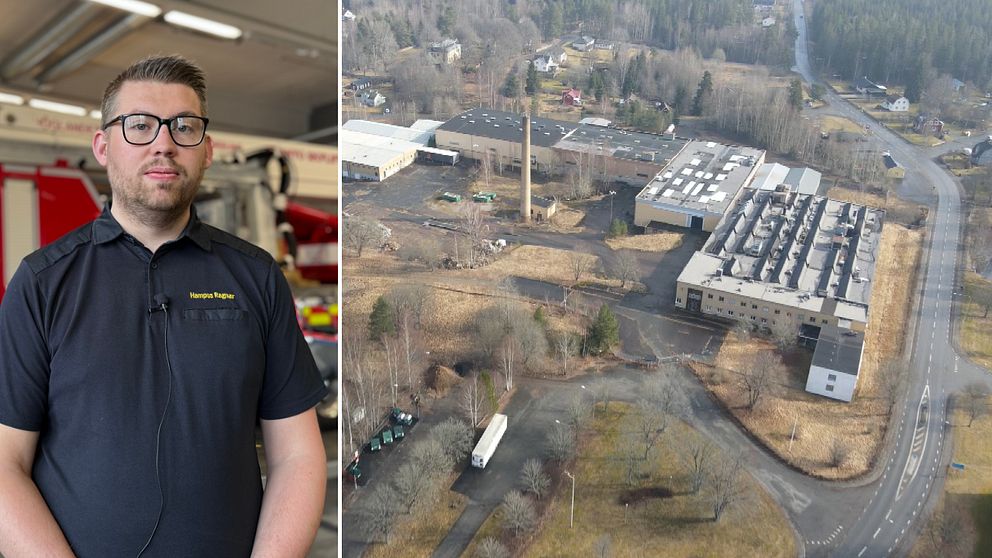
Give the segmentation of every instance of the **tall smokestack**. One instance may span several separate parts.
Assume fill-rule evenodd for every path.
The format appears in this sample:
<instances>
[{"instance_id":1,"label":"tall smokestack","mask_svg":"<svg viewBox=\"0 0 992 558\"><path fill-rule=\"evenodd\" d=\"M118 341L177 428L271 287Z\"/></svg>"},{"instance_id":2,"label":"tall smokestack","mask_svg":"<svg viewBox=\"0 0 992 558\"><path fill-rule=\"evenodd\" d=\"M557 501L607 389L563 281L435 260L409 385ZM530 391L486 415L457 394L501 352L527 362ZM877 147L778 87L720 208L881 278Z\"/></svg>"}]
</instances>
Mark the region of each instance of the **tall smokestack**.
<instances>
[{"instance_id":1,"label":"tall smokestack","mask_svg":"<svg viewBox=\"0 0 992 558\"><path fill-rule=\"evenodd\" d=\"M523 131L521 165L521 196L520 205L521 221L524 223L530 223L531 219L531 171L530 140L531 130L529 114L524 114L522 118L522 125Z\"/></svg>"}]
</instances>

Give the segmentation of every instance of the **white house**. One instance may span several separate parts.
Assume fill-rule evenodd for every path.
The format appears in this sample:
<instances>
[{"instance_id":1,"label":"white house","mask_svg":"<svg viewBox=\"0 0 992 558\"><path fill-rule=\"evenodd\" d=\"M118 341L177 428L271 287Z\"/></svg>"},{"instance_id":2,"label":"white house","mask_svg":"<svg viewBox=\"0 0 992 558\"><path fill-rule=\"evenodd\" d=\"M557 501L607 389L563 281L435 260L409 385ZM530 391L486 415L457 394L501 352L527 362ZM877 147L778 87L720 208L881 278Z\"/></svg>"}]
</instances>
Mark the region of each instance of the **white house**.
<instances>
[{"instance_id":1,"label":"white house","mask_svg":"<svg viewBox=\"0 0 992 558\"><path fill-rule=\"evenodd\" d=\"M342 16L342 20L346 22L351 21L355 21L356 17L351 11L346 9L343 13Z\"/></svg>"},{"instance_id":2,"label":"white house","mask_svg":"<svg viewBox=\"0 0 992 558\"><path fill-rule=\"evenodd\" d=\"M833 399L850 402L853 396L858 380L864 345L864 332L823 326L820 333L807 379L806 391Z\"/></svg>"},{"instance_id":3,"label":"white house","mask_svg":"<svg viewBox=\"0 0 992 558\"><path fill-rule=\"evenodd\" d=\"M571 45L573 49L577 50L582 52L592 50L593 46L595 42L593 38L588 36L582 36L581 38L574 41Z\"/></svg>"},{"instance_id":4,"label":"white house","mask_svg":"<svg viewBox=\"0 0 992 558\"><path fill-rule=\"evenodd\" d=\"M534 63L535 69L539 72L553 74L557 72L560 66L551 55L541 55L534 59Z\"/></svg>"},{"instance_id":5,"label":"white house","mask_svg":"<svg viewBox=\"0 0 992 558\"><path fill-rule=\"evenodd\" d=\"M461 45L454 39L447 39L443 41L431 43L428 47L427 53L432 62L437 65L444 64L450 64L461 58Z\"/></svg>"},{"instance_id":6,"label":"white house","mask_svg":"<svg viewBox=\"0 0 992 558\"><path fill-rule=\"evenodd\" d=\"M564 64L567 60L567 54L564 49L560 48L552 48L545 53L553 59L560 64Z\"/></svg>"},{"instance_id":7,"label":"white house","mask_svg":"<svg viewBox=\"0 0 992 558\"><path fill-rule=\"evenodd\" d=\"M368 90L362 92L359 96L359 100L365 105L371 107L377 107L385 104L386 98L376 90Z\"/></svg>"},{"instance_id":8,"label":"white house","mask_svg":"<svg viewBox=\"0 0 992 558\"><path fill-rule=\"evenodd\" d=\"M881 105L883 108L892 112L905 112L909 110L909 101L906 97L897 95L889 95Z\"/></svg>"},{"instance_id":9,"label":"white house","mask_svg":"<svg viewBox=\"0 0 992 558\"><path fill-rule=\"evenodd\" d=\"M770 16L763 19L762 18L761 24L763 28L768 28L774 26L776 22L775 18Z\"/></svg>"},{"instance_id":10,"label":"white house","mask_svg":"<svg viewBox=\"0 0 992 558\"><path fill-rule=\"evenodd\" d=\"M595 40L595 49L602 50L608 50L612 51L615 47L615 43L612 41L603 39Z\"/></svg>"}]
</instances>

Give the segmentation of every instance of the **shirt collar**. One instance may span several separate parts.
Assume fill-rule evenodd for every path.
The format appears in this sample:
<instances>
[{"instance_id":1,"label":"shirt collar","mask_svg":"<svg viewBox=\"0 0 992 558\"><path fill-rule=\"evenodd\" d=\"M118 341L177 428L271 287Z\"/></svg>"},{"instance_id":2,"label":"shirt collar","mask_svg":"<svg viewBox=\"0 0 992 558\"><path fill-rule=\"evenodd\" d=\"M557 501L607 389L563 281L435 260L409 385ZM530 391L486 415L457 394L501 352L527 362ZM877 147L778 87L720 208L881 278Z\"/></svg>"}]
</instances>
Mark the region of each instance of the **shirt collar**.
<instances>
[{"instance_id":1,"label":"shirt collar","mask_svg":"<svg viewBox=\"0 0 992 558\"><path fill-rule=\"evenodd\" d=\"M93 223L93 242L98 245L110 242L126 234L121 226L111 213L111 202L107 202L101 214ZM211 246L210 236L207 228L199 219L196 212L195 206L191 206L191 214L189 222L180 235L179 239L187 237L204 250L209 251Z\"/></svg>"}]
</instances>

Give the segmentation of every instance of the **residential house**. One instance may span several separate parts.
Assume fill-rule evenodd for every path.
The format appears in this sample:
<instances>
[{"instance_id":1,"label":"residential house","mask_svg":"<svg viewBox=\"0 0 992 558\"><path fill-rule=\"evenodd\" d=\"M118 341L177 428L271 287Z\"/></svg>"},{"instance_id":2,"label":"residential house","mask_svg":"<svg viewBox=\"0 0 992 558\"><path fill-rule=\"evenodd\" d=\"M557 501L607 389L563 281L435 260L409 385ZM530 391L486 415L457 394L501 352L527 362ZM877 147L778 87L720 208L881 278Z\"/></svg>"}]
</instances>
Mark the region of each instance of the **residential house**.
<instances>
[{"instance_id":1,"label":"residential house","mask_svg":"<svg viewBox=\"0 0 992 558\"><path fill-rule=\"evenodd\" d=\"M557 200L550 198L540 197L532 194L531 199L531 220L537 222L547 222L557 211Z\"/></svg>"},{"instance_id":2,"label":"residential house","mask_svg":"<svg viewBox=\"0 0 992 558\"><path fill-rule=\"evenodd\" d=\"M563 90L561 99L561 103L566 106L581 106L582 103L580 90L573 88Z\"/></svg>"},{"instance_id":3,"label":"residential house","mask_svg":"<svg viewBox=\"0 0 992 558\"><path fill-rule=\"evenodd\" d=\"M893 158L889 152L883 152L883 163L886 169L886 176L893 178L903 178L905 175L905 168Z\"/></svg>"},{"instance_id":4,"label":"residential house","mask_svg":"<svg viewBox=\"0 0 992 558\"><path fill-rule=\"evenodd\" d=\"M857 92L870 97L873 96L883 96L888 94L887 88L870 80L866 77L861 77L855 81L854 86Z\"/></svg>"},{"instance_id":5,"label":"residential house","mask_svg":"<svg viewBox=\"0 0 992 558\"><path fill-rule=\"evenodd\" d=\"M535 68L538 72L554 75L560 67L559 63L555 61L553 57L549 55L542 54L533 60Z\"/></svg>"},{"instance_id":6,"label":"residential house","mask_svg":"<svg viewBox=\"0 0 992 558\"><path fill-rule=\"evenodd\" d=\"M773 26L777 23L774 17L768 16L761 20L761 26L764 28L768 28Z\"/></svg>"},{"instance_id":7,"label":"residential house","mask_svg":"<svg viewBox=\"0 0 992 558\"><path fill-rule=\"evenodd\" d=\"M428 47L427 52L429 57L433 63L438 65L445 64L450 64L461 58L461 45L454 39L445 39L444 41L431 43Z\"/></svg>"},{"instance_id":8,"label":"residential house","mask_svg":"<svg viewBox=\"0 0 992 558\"><path fill-rule=\"evenodd\" d=\"M352 11L345 9L342 16L342 21L348 22L349 21L354 21L356 18Z\"/></svg>"},{"instance_id":9,"label":"residential house","mask_svg":"<svg viewBox=\"0 0 992 558\"><path fill-rule=\"evenodd\" d=\"M356 92L364 90L370 88L372 83L368 77L362 77L351 82L349 88Z\"/></svg>"},{"instance_id":10,"label":"residential house","mask_svg":"<svg viewBox=\"0 0 992 558\"><path fill-rule=\"evenodd\" d=\"M376 90L368 90L363 92L359 96L360 103L370 107L378 107L386 103L386 98Z\"/></svg>"},{"instance_id":11,"label":"residential house","mask_svg":"<svg viewBox=\"0 0 992 558\"><path fill-rule=\"evenodd\" d=\"M909 109L909 101L906 97L898 95L889 95L881 105L885 109L891 112L907 112Z\"/></svg>"},{"instance_id":12,"label":"residential house","mask_svg":"<svg viewBox=\"0 0 992 558\"><path fill-rule=\"evenodd\" d=\"M971 158L972 164L992 167L992 135L990 135L982 142L975 145L972 149Z\"/></svg>"},{"instance_id":13,"label":"residential house","mask_svg":"<svg viewBox=\"0 0 992 558\"><path fill-rule=\"evenodd\" d=\"M564 64L567 60L567 55L564 49L558 47L549 49L544 53L548 55L553 59L559 64Z\"/></svg>"},{"instance_id":14,"label":"residential house","mask_svg":"<svg viewBox=\"0 0 992 558\"><path fill-rule=\"evenodd\" d=\"M612 41L601 39L595 41L595 49L600 50L605 50L612 51L615 47L615 43Z\"/></svg>"},{"instance_id":15,"label":"residential house","mask_svg":"<svg viewBox=\"0 0 992 558\"><path fill-rule=\"evenodd\" d=\"M592 50L595 43L594 38L587 36L583 36L571 43L572 48L578 51L584 52Z\"/></svg>"}]
</instances>

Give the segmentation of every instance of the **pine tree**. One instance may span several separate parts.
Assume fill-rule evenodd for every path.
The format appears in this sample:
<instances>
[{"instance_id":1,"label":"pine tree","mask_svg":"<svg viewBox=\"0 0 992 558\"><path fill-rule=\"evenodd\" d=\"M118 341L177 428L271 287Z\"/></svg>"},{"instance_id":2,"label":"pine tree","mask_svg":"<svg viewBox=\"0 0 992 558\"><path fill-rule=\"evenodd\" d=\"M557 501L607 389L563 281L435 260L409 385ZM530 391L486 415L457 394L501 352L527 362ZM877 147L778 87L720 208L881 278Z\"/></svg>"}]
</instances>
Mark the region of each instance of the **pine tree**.
<instances>
[{"instance_id":1,"label":"pine tree","mask_svg":"<svg viewBox=\"0 0 992 558\"><path fill-rule=\"evenodd\" d=\"M704 104L713 91L713 86L712 77L709 71L705 71L692 102L692 114L695 116L701 116L704 108Z\"/></svg>"},{"instance_id":2,"label":"pine tree","mask_svg":"<svg viewBox=\"0 0 992 558\"><path fill-rule=\"evenodd\" d=\"M527 69L525 87L525 91L527 95L534 95L540 87L538 74L535 66L533 60L531 60L528 65Z\"/></svg>"},{"instance_id":3,"label":"pine tree","mask_svg":"<svg viewBox=\"0 0 992 558\"><path fill-rule=\"evenodd\" d=\"M614 314L607 304L604 303L601 307L595 320L591 326L589 332L590 351L596 354L609 351L611 347L619 343L619 324Z\"/></svg>"},{"instance_id":4,"label":"pine tree","mask_svg":"<svg viewBox=\"0 0 992 558\"><path fill-rule=\"evenodd\" d=\"M511 98L516 98L519 87L519 85L517 77L514 71L511 70L507 78L501 91L501 93L504 97Z\"/></svg>"},{"instance_id":5,"label":"pine tree","mask_svg":"<svg viewBox=\"0 0 992 558\"><path fill-rule=\"evenodd\" d=\"M380 340L386 335L394 333L395 329L395 323L392 308L382 295L375 302L369 318L369 330L370 338L374 340Z\"/></svg>"}]
</instances>

